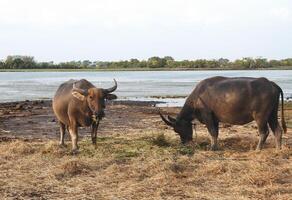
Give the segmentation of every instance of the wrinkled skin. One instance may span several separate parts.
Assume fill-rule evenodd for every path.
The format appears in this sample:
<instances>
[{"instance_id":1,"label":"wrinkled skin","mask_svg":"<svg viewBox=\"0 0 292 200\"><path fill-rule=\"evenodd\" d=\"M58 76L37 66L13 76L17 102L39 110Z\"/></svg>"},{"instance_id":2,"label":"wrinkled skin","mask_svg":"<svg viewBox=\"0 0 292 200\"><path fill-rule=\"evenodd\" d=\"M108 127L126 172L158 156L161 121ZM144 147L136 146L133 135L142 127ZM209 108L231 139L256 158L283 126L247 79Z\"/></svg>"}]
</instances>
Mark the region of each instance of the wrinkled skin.
<instances>
[{"instance_id":1,"label":"wrinkled skin","mask_svg":"<svg viewBox=\"0 0 292 200\"><path fill-rule=\"evenodd\" d=\"M264 78L256 78L242 77L236 78L218 77L220 76L206 79L200 82L188 97L183 107L178 115L175 119L171 117L166 118L160 113L162 120L168 125L174 128L174 131L179 134L179 135L183 144L192 141L192 135L193 133L191 124L192 120L197 119L202 123L205 124L211 137L211 150L217 150L218 146L217 140L219 131L219 122L227 123L233 125L242 125L250 122L254 120L257 124L260 137L257 147L258 150L262 149L269 133L268 126L269 125L275 136L277 150L281 148L282 129L279 124L278 119L278 112L279 100L280 94L282 99L282 126L285 133L287 130L284 118L283 103L283 91L278 85Z\"/></svg>"},{"instance_id":2,"label":"wrinkled skin","mask_svg":"<svg viewBox=\"0 0 292 200\"><path fill-rule=\"evenodd\" d=\"M117 89L117 85L115 80L115 84L112 88L106 89L96 88L93 84L83 78L82 80L70 80L60 85L54 97L53 102L53 109L56 116L60 124L60 145L64 147L64 138L66 127L69 132L71 137L72 143L72 151L76 152L78 148L77 142L78 140L78 127L82 126L83 127L91 126L92 130L91 136L93 144L96 144L96 136L99 122L104 116L105 102L106 98L108 100L116 99L118 97L115 95L110 93Z\"/></svg>"}]
</instances>

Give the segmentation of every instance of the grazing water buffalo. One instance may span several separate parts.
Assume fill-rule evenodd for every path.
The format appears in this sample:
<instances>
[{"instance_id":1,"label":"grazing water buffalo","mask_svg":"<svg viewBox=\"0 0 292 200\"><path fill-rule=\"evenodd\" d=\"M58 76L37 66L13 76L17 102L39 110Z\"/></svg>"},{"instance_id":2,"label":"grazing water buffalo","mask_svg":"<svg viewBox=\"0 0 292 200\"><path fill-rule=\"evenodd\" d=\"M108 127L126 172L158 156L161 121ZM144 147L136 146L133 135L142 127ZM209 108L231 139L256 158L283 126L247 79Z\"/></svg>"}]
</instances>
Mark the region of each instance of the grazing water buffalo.
<instances>
[{"instance_id":1,"label":"grazing water buffalo","mask_svg":"<svg viewBox=\"0 0 292 200\"><path fill-rule=\"evenodd\" d=\"M90 125L92 129L91 133L92 139L92 143L96 145L96 137L99 121L104 117L105 99L111 100L117 98L117 96L111 93L117 89L117 83L114 78L115 85L111 88L107 89L96 88L93 84L83 78L82 80L70 80L61 84L56 93L53 100L53 109L56 116L60 124L60 145L64 147L64 137L66 127L70 134L72 142L72 151L73 153L77 152L78 146L77 147L78 135L78 127L81 126L86 127Z\"/></svg>"},{"instance_id":2,"label":"grazing water buffalo","mask_svg":"<svg viewBox=\"0 0 292 200\"><path fill-rule=\"evenodd\" d=\"M205 124L211 136L211 150L217 150L217 140L218 136L219 122L235 125L242 125L255 120L260 134L260 138L257 147L259 151L262 147L269 133L268 123L275 136L277 150L281 148L282 129L279 124L277 115L280 95L282 99L282 107L281 111L282 121L282 126L285 133L287 130L284 119L283 102L283 91L278 85L264 78L252 78L248 77L230 78L218 76L206 79L200 82L186 100L185 104L176 118L176 119L169 116L167 120L161 113L159 113L163 121L174 129L180 136L182 143L186 143L192 140L193 131L191 123L193 119L198 119L201 123Z\"/></svg>"}]
</instances>

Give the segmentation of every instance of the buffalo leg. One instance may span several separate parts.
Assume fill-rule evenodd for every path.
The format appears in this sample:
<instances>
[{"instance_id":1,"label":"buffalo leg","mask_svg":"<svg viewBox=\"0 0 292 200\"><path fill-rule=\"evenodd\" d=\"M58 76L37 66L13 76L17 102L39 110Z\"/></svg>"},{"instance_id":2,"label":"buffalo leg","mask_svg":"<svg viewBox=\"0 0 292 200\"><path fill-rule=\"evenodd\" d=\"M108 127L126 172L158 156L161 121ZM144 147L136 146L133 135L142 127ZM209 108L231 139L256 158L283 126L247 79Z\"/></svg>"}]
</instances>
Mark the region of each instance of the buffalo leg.
<instances>
[{"instance_id":1,"label":"buffalo leg","mask_svg":"<svg viewBox=\"0 0 292 200\"><path fill-rule=\"evenodd\" d=\"M72 145L72 153L77 153L78 149L78 144L77 146L78 138L78 128L75 122L73 125L69 127L69 132L71 137Z\"/></svg>"},{"instance_id":2,"label":"buffalo leg","mask_svg":"<svg viewBox=\"0 0 292 200\"><path fill-rule=\"evenodd\" d=\"M60 126L60 140L59 144L61 147L65 146L64 138L65 134L65 128L66 130L65 124L64 124L61 122L59 122Z\"/></svg>"},{"instance_id":3,"label":"buffalo leg","mask_svg":"<svg viewBox=\"0 0 292 200\"><path fill-rule=\"evenodd\" d=\"M279 124L277 117L277 113L273 113L269 119L269 122L268 122L271 129L275 137L276 147L277 149L281 149L282 132L282 130Z\"/></svg>"},{"instance_id":4,"label":"buffalo leg","mask_svg":"<svg viewBox=\"0 0 292 200\"><path fill-rule=\"evenodd\" d=\"M259 135L260 133L260 138L256 149L259 150L261 150L269 134L267 123L262 124L258 125Z\"/></svg>"},{"instance_id":5,"label":"buffalo leg","mask_svg":"<svg viewBox=\"0 0 292 200\"><path fill-rule=\"evenodd\" d=\"M218 125L214 124L210 126L208 125L207 124L207 128L211 136L211 146L210 150L214 151L218 150Z\"/></svg>"},{"instance_id":6,"label":"buffalo leg","mask_svg":"<svg viewBox=\"0 0 292 200\"><path fill-rule=\"evenodd\" d=\"M205 121L208 131L211 136L211 146L210 150L214 151L217 150L218 150L218 138L219 128L219 124L218 120L217 120L213 117L212 113L207 113L209 114L205 114L205 117L206 121Z\"/></svg>"},{"instance_id":7,"label":"buffalo leg","mask_svg":"<svg viewBox=\"0 0 292 200\"><path fill-rule=\"evenodd\" d=\"M92 124L91 134L92 144L95 145L96 145L97 133L98 128L99 124L99 123L94 124L96 123Z\"/></svg>"}]
</instances>

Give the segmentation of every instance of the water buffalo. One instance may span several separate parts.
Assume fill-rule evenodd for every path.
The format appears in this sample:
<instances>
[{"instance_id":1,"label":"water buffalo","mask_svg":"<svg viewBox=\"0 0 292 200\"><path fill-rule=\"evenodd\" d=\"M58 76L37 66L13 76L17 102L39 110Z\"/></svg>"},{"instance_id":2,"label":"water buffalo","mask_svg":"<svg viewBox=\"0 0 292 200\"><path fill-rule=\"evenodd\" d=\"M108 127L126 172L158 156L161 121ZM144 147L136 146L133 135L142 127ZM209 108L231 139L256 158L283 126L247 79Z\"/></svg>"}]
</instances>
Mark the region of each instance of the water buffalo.
<instances>
[{"instance_id":1,"label":"water buffalo","mask_svg":"<svg viewBox=\"0 0 292 200\"><path fill-rule=\"evenodd\" d=\"M96 88L93 84L83 78L82 80L70 80L60 85L53 99L53 109L56 116L59 122L60 126L60 145L64 147L64 136L66 128L69 132L71 137L72 143L72 152L76 153L78 149L77 143L78 139L78 127L82 126L84 127L91 126L92 130L91 131L92 143L96 145L96 137L99 121L104 117L105 99L111 100L117 98L117 96L111 93L117 89L117 83L114 78L115 85L111 88L107 89Z\"/></svg>"},{"instance_id":2,"label":"water buffalo","mask_svg":"<svg viewBox=\"0 0 292 200\"><path fill-rule=\"evenodd\" d=\"M278 121L278 114L279 96L281 95L282 100L281 119L284 132L288 131L284 120L283 101L283 91L278 85L264 78L254 78L246 77L230 78L218 76L216 77L208 78L200 82L186 100L185 104L176 118L170 117L166 118L159 112L162 119L166 124L174 128L174 131L178 133L183 144L192 141L193 130L191 120L198 119L201 123L205 124L211 136L211 150L216 150L219 126L219 122L227 123L233 125L242 125L255 120L259 131L260 137L257 147L259 151L262 147L269 133L268 123L275 136L277 150L281 148L282 129L281 128Z\"/></svg>"}]
</instances>

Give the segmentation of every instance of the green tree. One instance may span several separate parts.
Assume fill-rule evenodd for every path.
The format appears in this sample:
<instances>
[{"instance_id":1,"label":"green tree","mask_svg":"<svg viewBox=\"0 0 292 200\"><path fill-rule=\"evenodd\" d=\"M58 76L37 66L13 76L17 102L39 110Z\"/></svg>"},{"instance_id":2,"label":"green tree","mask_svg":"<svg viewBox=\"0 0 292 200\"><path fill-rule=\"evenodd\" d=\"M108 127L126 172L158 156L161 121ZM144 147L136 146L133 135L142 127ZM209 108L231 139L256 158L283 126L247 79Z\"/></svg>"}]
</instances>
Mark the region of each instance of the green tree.
<instances>
[{"instance_id":1,"label":"green tree","mask_svg":"<svg viewBox=\"0 0 292 200\"><path fill-rule=\"evenodd\" d=\"M246 57L244 58L235 60L233 64L233 67L243 69L251 69L255 68L255 62L252 58L248 57Z\"/></svg>"},{"instance_id":2,"label":"green tree","mask_svg":"<svg viewBox=\"0 0 292 200\"><path fill-rule=\"evenodd\" d=\"M87 68L92 67L92 62L88 60L84 60L79 64L81 64L80 68Z\"/></svg>"},{"instance_id":3,"label":"green tree","mask_svg":"<svg viewBox=\"0 0 292 200\"><path fill-rule=\"evenodd\" d=\"M5 67L5 63L2 61L0 61L0 69L4 69Z\"/></svg>"},{"instance_id":4,"label":"green tree","mask_svg":"<svg viewBox=\"0 0 292 200\"><path fill-rule=\"evenodd\" d=\"M132 60L131 58L128 64L129 64L129 67L134 68L140 67L139 66L140 61L137 59L132 58Z\"/></svg>"},{"instance_id":5,"label":"green tree","mask_svg":"<svg viewBox=\"0 0 292 200\"><path fill-rule=\"evenodd\" d=\"M254 64L255 68L265 68L270 67L270 66L266 58L257 58L254 60Z\"/></svg>"},{"instance_id":6,"label":"green tree","mask_svg":"<svg viewBox=\"0 0 292 200\"><path fill-rule=\"evenodd\" d=\"M269 63L270 66L273 67L277 67L281 66L281 61L277 60L270 60Z\"/></svg>"},{"instance_id":7,"label":"green tree","mask_svg":"<svg viewBox=\"0 0 292 200\"><path fill-rule=\"evenodd\" d=\"M14 69L18 69L22 68L26 69L31 68L36 68L36 62L34 61L34 57L28 56L22 56L16 55L14 56L7 56L6 61L5 59L5 64L6 68Z\"/></svg>"},{"instance_id":8,"label":"green tree","mask_svg":"<svg viewBox=\"0 0 292 200\"><path fill-rule=\"evenodd\" d=\"M205 59L198 59L194 61L194 67L197 68L207 68L207 63Z\"/></svg>"},{"instance_id":9,"label":"green tree","mask_svg":"<svg viewBox=\"0 0 292 200\"><path fill-rule=\"evenodd\" d=\"M283 66L292 66L292 58L286 58L288 59L284 59L280 61L282 67Z\"/></svg>"},{"instance_id":10,"label":"green tree","mask_svg":"<svg viewBox=\"0 0 292 200\"><path fill-rule=\"evenodd\" d=\"M220 68L229 67L230 63L230 61L229 60L224 58L220 58L219 60L218 58L218 61Z\"/></svg>"},{"instance_id":11,"label":"green tree","mask_svg":"<svg viewBox=\"0 0 292 200\"><path fill-rule=\"evenodd\" d=\"M168 67L173 67L174 66L174 62L175 62L174 58L170 56L166 56L163 58L165 61L165 65Z\"/></svg>"},{"instance_id":12,"label":"green tree","mask_svg":"<svg viewBox=\"0 0 292 200\"><path fill-rule=\"evenodd\" d=\"M150 59L149 57L147 64L149 68L163 68L166 64L166 60L158 57L151 57Z\"/></svg>"}]
</instances>

